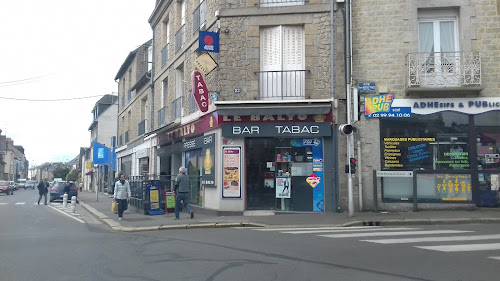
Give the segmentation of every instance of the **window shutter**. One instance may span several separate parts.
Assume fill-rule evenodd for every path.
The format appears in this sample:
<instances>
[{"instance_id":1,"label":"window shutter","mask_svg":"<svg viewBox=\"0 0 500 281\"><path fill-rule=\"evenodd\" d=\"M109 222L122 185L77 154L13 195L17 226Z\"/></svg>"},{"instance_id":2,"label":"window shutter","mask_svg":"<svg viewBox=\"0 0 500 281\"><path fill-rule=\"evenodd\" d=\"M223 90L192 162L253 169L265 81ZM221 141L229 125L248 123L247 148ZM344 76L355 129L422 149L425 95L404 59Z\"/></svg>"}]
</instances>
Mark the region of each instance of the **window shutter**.
<instances>
[{"instance_id":1,"label":"window shutter","mask_svg":"<svg viewBox=\"0 0 500 281\"><path fill-rule=\"evenodd\" d=\"M283 29L283 70L304 70L304 44L305 46L303 27L297 26L284 26Z\"/></svg>"},{"instance_id":2,"label":"window shutter","mask_svg":"<svg viewBox=\"0 0 500 281\"><path fill-rule=\"evenodd\" d=\"M262 54L262 71L281 71L281 44L281 26L277 27L271 27L262 29L262 48L261 46Z\"/></svg>"}]
</instances>

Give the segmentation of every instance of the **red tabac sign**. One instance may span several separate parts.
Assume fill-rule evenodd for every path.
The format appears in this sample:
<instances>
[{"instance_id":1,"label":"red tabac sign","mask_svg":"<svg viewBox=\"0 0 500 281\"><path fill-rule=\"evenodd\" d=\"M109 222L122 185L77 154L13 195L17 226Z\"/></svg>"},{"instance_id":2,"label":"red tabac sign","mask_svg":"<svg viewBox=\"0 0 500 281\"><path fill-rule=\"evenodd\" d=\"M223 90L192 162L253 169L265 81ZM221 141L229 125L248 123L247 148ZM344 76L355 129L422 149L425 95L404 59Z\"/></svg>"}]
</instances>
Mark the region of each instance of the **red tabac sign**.
<instances>
[{"instance_id":1,"label":"red tabac sign","mask_svg":"<svg viewBox=\"0 0 500 281\"><path fill-rule=\"evenodd\" d=\"M201 112L207 112L208 110L209 103L208 98L208 89L203 77L202 73L198 70L194 70L196 71L193 71L193 95L198 107Z\"/></svg>"}]
</instances>

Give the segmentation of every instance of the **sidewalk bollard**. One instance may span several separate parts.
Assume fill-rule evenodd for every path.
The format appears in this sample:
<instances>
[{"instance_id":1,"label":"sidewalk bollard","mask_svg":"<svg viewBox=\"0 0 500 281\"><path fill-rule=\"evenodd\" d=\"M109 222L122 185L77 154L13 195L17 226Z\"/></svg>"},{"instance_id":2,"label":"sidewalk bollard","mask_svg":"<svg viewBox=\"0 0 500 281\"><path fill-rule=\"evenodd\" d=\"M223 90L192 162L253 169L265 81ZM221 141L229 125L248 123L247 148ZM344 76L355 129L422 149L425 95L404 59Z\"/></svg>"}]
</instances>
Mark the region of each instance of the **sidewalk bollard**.
<instances>
[{"instance_id":1,"label":"sidewalk bollard","mask_svg":"<svg viewBox=\"0 0 500 281\"><path fill-rule=\"evenodd\" d=\"M68 195L66 192L63 196L63 208L66 208L67 207Z\"/></svg>"},{"instance_id":2,"label":"sidewalk bollard","mask_svg":"<svg viewBox=\"0 0 500 281\"><path fill-rule=\"evenodd\" d=\"M75 213L76 211L76 196L72 196L71 199L71 209L72 213Z\"/></svg>"}]
</instances>

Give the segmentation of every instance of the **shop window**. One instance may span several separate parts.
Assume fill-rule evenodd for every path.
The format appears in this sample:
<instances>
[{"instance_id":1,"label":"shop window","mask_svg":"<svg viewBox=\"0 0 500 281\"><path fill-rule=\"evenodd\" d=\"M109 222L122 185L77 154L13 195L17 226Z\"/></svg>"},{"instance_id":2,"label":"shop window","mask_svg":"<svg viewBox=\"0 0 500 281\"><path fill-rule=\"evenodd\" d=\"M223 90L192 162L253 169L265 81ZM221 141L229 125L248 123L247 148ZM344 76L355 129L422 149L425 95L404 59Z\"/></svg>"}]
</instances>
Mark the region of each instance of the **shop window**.
<instances>
[{"instance_id":1,"label":"shop window","mask_svg":"<svg viewBox=\"0 0 500 281\"><path fill-rule=\"evenodd\" d=\"M462 196L466 200L470 200L470 170L469 139L468 135L469 127L469 117L465 114L453 112L441 112L428 115L414 115L410 118L403 119L389 118L381 119L381 166L383 170L392 170L407 171L420 170L424 173L417 178L419 201L441 201L450 197L445 191L450 191L449 187L443 189L442 182L446 178L447 183L455 177L468 179L465 183L465 192L461 195L462 187L453 186L453 192L456 188L460 189L452 196ZM384 201L394 201L409 200L413 195L413 178L397 178L385 177L383 181L383 187L382 191Z\"/></svg>"}]
</instances>

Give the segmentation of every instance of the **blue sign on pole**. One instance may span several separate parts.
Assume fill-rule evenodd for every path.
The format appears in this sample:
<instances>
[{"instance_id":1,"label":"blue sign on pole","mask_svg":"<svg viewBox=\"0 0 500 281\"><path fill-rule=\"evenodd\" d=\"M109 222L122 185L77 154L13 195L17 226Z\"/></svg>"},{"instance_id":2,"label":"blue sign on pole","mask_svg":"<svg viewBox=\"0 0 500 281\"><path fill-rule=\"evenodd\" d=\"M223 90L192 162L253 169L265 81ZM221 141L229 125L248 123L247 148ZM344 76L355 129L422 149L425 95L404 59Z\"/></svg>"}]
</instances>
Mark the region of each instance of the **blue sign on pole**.
<instances>
[{"instance_id":1,"label":"blue sign on pole","mask_svg":"<svg viewBox=\"0 0 500 281\"><path fill-rule=\"evenodd\" d=\"M203 31L199 31L199 50L202 51L208 52L219 53L219 34L214 32Z\"/></svg>"},{"instance_id":2,"label":"blue sign on pole","mask_svg":"<svg viewBox=\"0 0 500 281\"><path fill-rule=\"evenodd\" d=\"M93 163L96 164L109 164L109 157L108 159L109 150L110 149L105 146L95 141L93 143Z\"/></svg>"},{"instance_id":3,"label":"blue sign on pole","mask_svg":"<svg viewBox=\"0 0 500 281\"><path fill-rule=\"evenodd\" d=\"M358 85L358 92L363 93L376 93L376 83L374 82L359 82Z\"/></svg>"}]
</instances>

